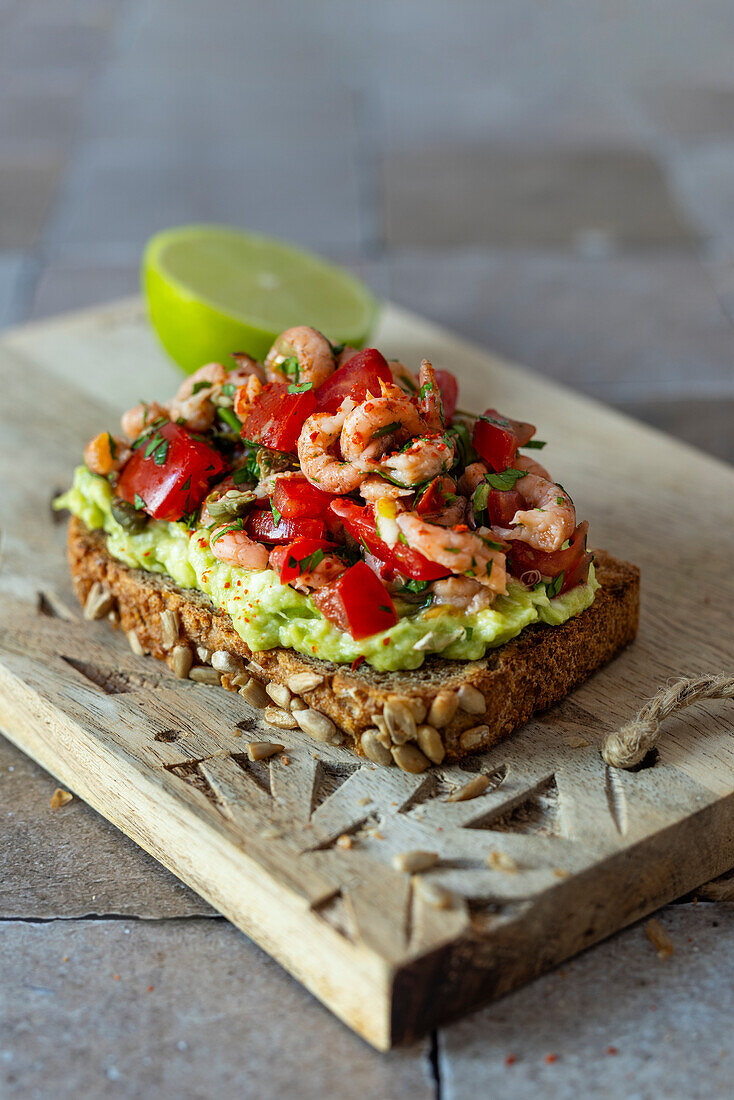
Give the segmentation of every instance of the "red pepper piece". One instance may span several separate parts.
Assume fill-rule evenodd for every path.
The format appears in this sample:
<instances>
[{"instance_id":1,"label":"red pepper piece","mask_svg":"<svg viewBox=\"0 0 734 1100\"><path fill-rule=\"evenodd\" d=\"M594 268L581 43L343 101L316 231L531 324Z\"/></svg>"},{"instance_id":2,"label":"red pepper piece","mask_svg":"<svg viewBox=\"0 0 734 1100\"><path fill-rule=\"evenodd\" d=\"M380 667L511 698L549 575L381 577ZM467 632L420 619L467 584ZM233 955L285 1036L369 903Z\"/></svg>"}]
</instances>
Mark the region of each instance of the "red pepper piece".
<instances>
[{"instance_id":1,"label":"red pepper piece","mask_svg":"<svg viewBox=\"0 0 734 1100\"><path fill-rule=\"evenodd\" d=\"M179 425L169 421L152 431L134 451L122 470L116 491L118 496L130 503L144 508L153 518L176 522L185 514L199 507L214 480L221 478L228 468L220 454L206 442L194 436Z\"/></svg>"},{"instance_id":2,"label":"red pepper piece","mask_svg":"<svg viewBox=\"0 0 734 1100\"><path fill-rule=\"evenodd\" d=\"M358 562L337 579L313 594L313 601L325 617L357 640L370 636L388 629L398 623L398 617L388 591L380 580L364 562Z\"/></svg>"},{"instance_id":3,"label":"red pepper piece","mask_svg":"<svg viewBox=\"0 0 734 1100\"><path fill-rule=\"evenodd\" d=\"M434 580L450 575L450 570L430 560L404 543L398 542L391 548L378 536L375 522L374 511L371 506L361 507L348 500L341 499L334 502L330 507L332 512L341 519L345 528L354 538L358 539L366 551L382 561L388 567L404 576L418 580Z\"/></svg>"},{"instance_id":4,"label":"red pepper piece","mask_svg":"<svg viewBox=\"0 0 734 1100\"><path fill-rule=\"evenodd\" d=\"M254 401L244 422L241 434L243 439L259 443L266 447L288 453L295 453L297 449L297 441L304 422L315 411L316 403L312 389L302 392L288 393L292 386L286 383L268 383Z\"/></svg>"},{"instance_id":5,"label":"red pepper piece","mask_svg":"<svg viewBox=\"0 0 734 1100\"><path fill-rule=\"evenodd\" d=\"M362 401L370 394L378 398L382 391L380 383L392 384L392 374L386 360L378 350L369 347L358 353L337 370L315 391L316 409L320 411L335 412L346 396L351 396L358 401Z\"/></svg>"}]
</instances>

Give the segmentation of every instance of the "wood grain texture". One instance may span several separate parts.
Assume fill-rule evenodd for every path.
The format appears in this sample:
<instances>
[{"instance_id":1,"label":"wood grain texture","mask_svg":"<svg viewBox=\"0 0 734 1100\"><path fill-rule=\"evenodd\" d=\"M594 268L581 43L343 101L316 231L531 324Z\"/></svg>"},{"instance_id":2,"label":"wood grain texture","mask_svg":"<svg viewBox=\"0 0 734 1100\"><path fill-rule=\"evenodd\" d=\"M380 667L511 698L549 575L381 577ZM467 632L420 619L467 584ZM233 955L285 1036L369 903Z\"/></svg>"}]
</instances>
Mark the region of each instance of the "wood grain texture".
<instances>
[{"instance_id":1,"label":"wood grain texture","mask_svg":"<svg viewBox=\"0 0 734 1100\"><path fill-rule=\"evenodd\" d=\"M105 623L83 623L65 574L64 531L49 511L50 492L65 485L85 438L117 417L42 370L49 355L75 355L81 367L103 354L112 371L148 347L137 308L127 305L13 333L0 349L0 511L4 526L0 578L0 725L12 740L145 848L265 948L350 1026L384 1050L513 987L734 864L734 719L730 708L692 709L670 721L655 765L634 773L611 773L598 754L600 739L669 676L731 669L734 525L722 503L734 495L734 474L728 468L515 367L510 368L418 319L388 308L375 342L411 363L424 354L461 375L465 402L474 408L488 403L538 422L553 472L570 487L599 544L640 564L644 575L639 642L559 705L477 760L415 776L360 763L347 750L315 744L297 731L273 730L238 695L174 679L160 663L135 657ZM416 878L394 870L392 856L413 848L437 852L440 862ZM288 758L249 763L243 747L255 736L285 744ZM447 802L447 797L479 769L493 778L485 793L470 802Z\"/></svg>"}]
</instances>

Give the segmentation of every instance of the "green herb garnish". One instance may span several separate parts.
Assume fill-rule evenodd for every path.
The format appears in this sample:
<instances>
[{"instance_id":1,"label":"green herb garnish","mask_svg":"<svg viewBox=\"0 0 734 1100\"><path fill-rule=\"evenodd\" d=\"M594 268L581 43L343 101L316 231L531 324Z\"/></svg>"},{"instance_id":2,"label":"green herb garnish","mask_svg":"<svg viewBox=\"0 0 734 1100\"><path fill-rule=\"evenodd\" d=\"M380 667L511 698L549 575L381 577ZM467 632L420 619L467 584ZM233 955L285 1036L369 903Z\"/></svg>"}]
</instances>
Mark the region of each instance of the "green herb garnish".
<instances>
[{"instance_id":1,"label":"green herb garnish","mask_svg":"<svg viewBox=\"0 0 734 1100\"><path fill-rule=\"evenodd\" d=\"M217 410L219 418L224 421L238 436L242 427L241 423L235 414L231 409L225 407L221 407Z\"/></svg>"},{"instance_id":2,"label":"green herb garnish","mask_svg":"<svg viewBox=\"0 0 734 1100\"><path fill-rule=\"evenodd\" d=\"M549 598L553 598L559 594L563 584L564 576L564 572L562 572L548 584L546 586L546 592Z\"/></svg>"},{"instance_id":3,"label":"green herb garnish","mask_svg":"<svg viewBox=\"0 0 734 1100\"><path fill-rule=\"evenodd\" d=\"M484 480L493 488L501 491L505 491L513 489L518 480L528 475L527 473L513 468L509 468L499 472L486 474Z\"/></svg>"},{"instance_id":4,"label":"green herb garnish","mask_svg":"<svg viewBox=\"0 0 734 1100\"><path fill-rule=\"evenodd\" d=\"M201 380L194 383L192 387L192 395L195 395L204 390L212 387L212 383L208 381Z\"/></svg>"},{"instance_id":5,"label":"green herb garnish","mask_svg":"<svg viewBox=\"0 0 734 1100\"><path fill-rule=\"evenodd\" d=\"M532 449L542 449L547 445L546 441L538 440L532 440L532 439L526 443L522 445L523 448Z\"/></svg>"},{"instance_id":6,"label":"green herb garnish","mask_svg":"<svg viewBox=\"0 0 734 1100\"><path fill-rule=\"evenodd\" d=\"M288 385L287 392L290 394L298 394L303 393L311 389L313 386L313 382L306 382L298 384L293 383Z\"/></svg>"}]
</instances>

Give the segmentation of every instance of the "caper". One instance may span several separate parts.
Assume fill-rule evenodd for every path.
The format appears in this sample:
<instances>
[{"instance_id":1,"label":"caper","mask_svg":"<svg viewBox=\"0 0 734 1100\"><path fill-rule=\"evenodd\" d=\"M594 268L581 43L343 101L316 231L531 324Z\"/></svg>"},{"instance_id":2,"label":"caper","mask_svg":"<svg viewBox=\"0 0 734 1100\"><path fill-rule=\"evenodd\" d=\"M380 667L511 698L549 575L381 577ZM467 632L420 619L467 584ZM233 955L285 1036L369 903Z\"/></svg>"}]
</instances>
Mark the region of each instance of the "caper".
<instances>
[{"instance_id":1,"label":"caper","mask_svg":"<svg viewBox=\"0 0 734 1100\"><path fill-rule=\"evenodd\" d=\"M141 532L150 520L146 512L136 507L123 499L115 497L111 504L111 514L118 524L129 534L136 534Z\"/></svg>"},{"instance_id":2,"label":"caper","mask_svg":"<svg viewBox=\"0 0 734 1100\"><path fill-rule=\"evenodd\" d=\"M258 448L256 459L261 478L267 477L273 473L282 472L294 466L295 461L293 456L278 451L265 448Z\"/></svg>"},{"instance_id":3,"label":"caper","mask_svg":"<svg viewBox=\"0 0 734 1100\"><path fill-rule=\"evenodd\" d=\"M213 493L206 499L206 507L213 520L221 519L226 520L233 519L243 515L256 498L254 493L246 490L231 489L218 497Z\"/></svg>"}]
</instances>

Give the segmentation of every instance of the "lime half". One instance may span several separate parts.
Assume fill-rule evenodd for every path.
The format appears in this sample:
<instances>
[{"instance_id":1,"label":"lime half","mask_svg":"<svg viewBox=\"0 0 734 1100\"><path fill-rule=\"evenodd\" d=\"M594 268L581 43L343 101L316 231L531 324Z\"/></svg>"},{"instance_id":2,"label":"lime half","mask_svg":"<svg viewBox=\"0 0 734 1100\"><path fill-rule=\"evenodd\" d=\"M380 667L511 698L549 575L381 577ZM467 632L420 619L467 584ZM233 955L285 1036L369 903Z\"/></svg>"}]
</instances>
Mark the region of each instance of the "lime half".
<instances>
[{"instance_id":1,"label":"lime half","mask_svg":"<svg viewBox=\"0 0 734 1100\"><path fill-rule=\"evenodd\" d=\"M206 362L217 359L226 363L231 352L243 351L262 361L277 335L289 327L308 324L322 331L333 343L362 347L376 319L377 302L367 288L350 274L312 254L267 237L215 225L191 225L160 232L149 240L143 256L142 279L152 323L169 355L189 374Z\"/></svg>"}]
</instances>

